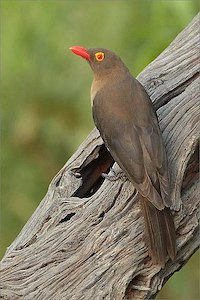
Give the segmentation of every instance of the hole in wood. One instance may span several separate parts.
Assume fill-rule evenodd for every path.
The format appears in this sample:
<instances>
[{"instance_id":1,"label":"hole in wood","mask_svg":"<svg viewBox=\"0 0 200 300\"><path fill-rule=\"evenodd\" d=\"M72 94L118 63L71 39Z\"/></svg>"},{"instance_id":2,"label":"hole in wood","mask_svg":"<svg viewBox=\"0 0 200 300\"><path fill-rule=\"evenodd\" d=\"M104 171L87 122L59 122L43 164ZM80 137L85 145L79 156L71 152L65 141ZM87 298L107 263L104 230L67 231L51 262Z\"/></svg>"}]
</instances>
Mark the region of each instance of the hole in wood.
<instances>
[{"instance_id":1,"label":"hole in wood","mask_svg":"<svg viewBox=\"0 0 200 300\"><path fill-rule=\"evenodd\" d=\"M108 173L110 169L113 165L114 161L111 155L107 149L106 148L104 144L93 151L95 152L90 155L85 163L78 169L76 169L76 172L79 173L82 179L82 183L80 187L74 192L72 196L82 198L89 197L94 194L96 193L96 192L100 187L105 179L106 178L102 177L102 173Z\"/></svg>"},{"instance_id":2,"label":"hole in wood","mask_svg":"<svg viewBox=\"0 0 200 300\"><path fill-rule=\"evenodd\" d=\"M98 218L103 219L105 214L104 210L98 217Z\"/></svg>"},{"instance_id":3,"label":"hole in wood","mask_svg":"<svg viewBox=\"0 0 200 300\"><path fill-rule=\"evenodd\" d=\"M59 223L62 223L70 220L75 214L76 213L71 213L69 214L68 214L62 219L61 220Z\"/></svg>"},{"instance_id":4,"label":"hole in wood","mask_svg":"<svg viewBox=\"0 0 200 300\"><path fill-rule=\"evenodd\" d=\"M148 287L146 287L146 277L140 274L136 276L131 280L131 281L127 287L126 292L126 298L127 300L129 299L133 300L137 299L141 299L141 291L144 291L144 293L148 291ZM153 299L152 297L151 299Z\"/></svg>"},{"instance_id":5,"label":"hole in wood","mask_svg":"<svg viewBox=\"0 0 200 300\"><path fill-rule=\"evenodd\" d=\"M198 181L199 175L199 143L198 143L195 148L195 149L188 162L187 166L185 170L182 184L181 193L182 194L192 186L197 179Z\"/></svg>"}]
</instances>

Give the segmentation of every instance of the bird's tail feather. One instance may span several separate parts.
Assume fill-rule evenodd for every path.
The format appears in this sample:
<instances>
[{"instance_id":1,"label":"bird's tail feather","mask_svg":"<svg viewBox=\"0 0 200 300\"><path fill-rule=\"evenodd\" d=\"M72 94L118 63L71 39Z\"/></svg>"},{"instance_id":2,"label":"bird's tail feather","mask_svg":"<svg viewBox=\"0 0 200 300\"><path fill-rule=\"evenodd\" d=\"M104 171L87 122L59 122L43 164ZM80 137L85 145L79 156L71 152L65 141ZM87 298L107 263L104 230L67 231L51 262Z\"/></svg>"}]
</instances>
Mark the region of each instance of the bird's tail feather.
<instances>
[{"instance_id":1,"label":"bird's tail feather","mask_svg":"<svg viewBox=\"0 0 200 300\"><path fill-rule=\"evenodd\" d=\"M145 226L146 236L149 248L149 254L155 264L158 264L164 267L167 257L167 253L172 260L174 260L176 255L176 243L175 228L173 219L169 208L164 208L163 210L159 210L152 205L145 197L141 197L141 204L145 222Z\"/></svg>"}]
</instances>

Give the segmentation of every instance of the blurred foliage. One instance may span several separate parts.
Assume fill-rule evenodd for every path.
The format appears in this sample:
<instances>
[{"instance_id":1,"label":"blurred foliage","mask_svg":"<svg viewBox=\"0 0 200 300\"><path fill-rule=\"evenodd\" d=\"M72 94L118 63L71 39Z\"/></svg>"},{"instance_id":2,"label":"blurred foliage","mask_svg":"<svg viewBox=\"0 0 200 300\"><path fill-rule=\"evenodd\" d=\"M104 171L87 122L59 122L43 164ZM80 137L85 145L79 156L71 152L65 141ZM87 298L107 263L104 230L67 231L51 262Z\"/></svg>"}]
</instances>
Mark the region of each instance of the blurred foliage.
<instances>
[{"instance_id":1,"label":"blurred foliage","mask_svg":"<svg viewBox=\"0 0 200 300\"><path fill-rule=\"evenodd\" d=\"M198 11L198 1L163 1L85 1L19 1L3 0L1 4L1 70L3 75L1 79L2 119L1 168L2 172L1 233L1 257L9 245L20 231L45 194L51 179L77 148L94 126L92 121L89 96L92 75L85 61L73 56L68 49L70 45L82 45L86 47L103 47L111 49L119 54L135 76L149 63L161 53L175 37L192 19ZM183 270L173 277L162 291L161 299L198 299L198 258L196 254Z\"/></svg>"}]
</instances>

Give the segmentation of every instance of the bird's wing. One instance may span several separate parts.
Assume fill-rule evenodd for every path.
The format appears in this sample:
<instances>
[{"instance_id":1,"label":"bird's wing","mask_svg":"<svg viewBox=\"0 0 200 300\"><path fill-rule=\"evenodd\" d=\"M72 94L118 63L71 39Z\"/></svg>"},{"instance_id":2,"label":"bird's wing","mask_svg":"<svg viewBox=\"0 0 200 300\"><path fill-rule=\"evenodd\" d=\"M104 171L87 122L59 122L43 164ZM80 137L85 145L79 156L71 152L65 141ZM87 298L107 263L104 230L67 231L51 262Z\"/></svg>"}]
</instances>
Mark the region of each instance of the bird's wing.
<instances>
[{"instance_id":1,"label":"bird's wing","mask_svg":"<svg viewBox=\"0 0 200 300\"><path fill-rule=\"evenodd\" d=\"M157 182L157 170L153 169L152 164L147 153L144 154L145 150L143 148L140 137L138 136L137 131L134 126L132 128L125 126L122 122L118 121L115 127L115 131L120 133L120 138L111 135L103 137L106 145L111 153L114 159L119 165L133 183L142 196L148 199L153 205L159 209L163 209L166 205L158 191L154 185L151 178L155 177L155 181Z\"/></svg>"},{"instance_id":2,"label":"bird's wing","mask_svg":"<svg viewBox=\"0 0 200 300\"><path fill-rule=\"evenodd\" d=\"M143 150L144 160L144 164L148 174L154 186L162 197L164 203L167 207L171 206L171 201L170 197L169 184L170 186L168 171L166 154L163 142L161 131L159 127L158 119L151 101L148 95L142 85L136 80L134 80L135 90L139 89L138 90L138 98L136 99L135 112L136 118L135 123L137 127L137 131L140 139Z\"/></svg>"},{"instance_id":3,"label":"bird's wing","mask_svg":"<svg viewBox=\"0 0 200 300\"><path fill-rule=\"evenodd\" d=\"M157 124L152 123L147 127L139 127L138 131L144 155L144 163L147 173L149 176L153 185L162 197L163 201L166 207L171 206L169 194L169 179L168 172L166 155L164 147L160 130Z\"/></svg>"}]
</instances>

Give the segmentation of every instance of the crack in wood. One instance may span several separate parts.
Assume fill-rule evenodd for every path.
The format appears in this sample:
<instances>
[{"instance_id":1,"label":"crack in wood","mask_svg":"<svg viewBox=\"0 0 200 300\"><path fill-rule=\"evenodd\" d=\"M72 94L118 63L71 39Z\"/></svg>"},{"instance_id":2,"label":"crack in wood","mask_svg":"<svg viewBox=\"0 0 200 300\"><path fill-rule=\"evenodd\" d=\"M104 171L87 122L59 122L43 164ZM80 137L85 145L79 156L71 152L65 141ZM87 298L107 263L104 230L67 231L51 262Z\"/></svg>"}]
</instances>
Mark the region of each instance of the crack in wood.
<instances>
[{"instance_id":1,"label":"crack in wood","mask_svg":"<svg viewBox=\"0 0 200 300\"><path fill-rule=\"evenodd\" d=\"M185 91L187 87L199 77L199 72L198 72L194 74L190 77L190 78L183 82L175 88L159 98L159 99L160 100L155 103L154 104L156 110L157 110L168 103L171 100L180 95Z\"/></svg>"},{"instance_id":2,"label":"crack in wood","mask_svg":"<svg viewBox=\"0 0 200 300\"><path fill-rule=\"evenodd\" d=\"M18 250L20 250L26 248L35 243L37 239L37 235L35 234L26 244L18 246L17 249Z\"/></svg>"},{"instance_id":3,"label":"crack in wood","mask_svg":"<svg viewBox=\"0 0 200 300\"><path fill-rule=\"evenodd\" d=\"M183 195L185 191L191 188L191 187L199 177L199 144L198 142L193 153L191 153L191 156L188 162L185 170L183 179L182 184L181 191L181 195Z\"/></svg>"}]
</instances>

